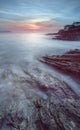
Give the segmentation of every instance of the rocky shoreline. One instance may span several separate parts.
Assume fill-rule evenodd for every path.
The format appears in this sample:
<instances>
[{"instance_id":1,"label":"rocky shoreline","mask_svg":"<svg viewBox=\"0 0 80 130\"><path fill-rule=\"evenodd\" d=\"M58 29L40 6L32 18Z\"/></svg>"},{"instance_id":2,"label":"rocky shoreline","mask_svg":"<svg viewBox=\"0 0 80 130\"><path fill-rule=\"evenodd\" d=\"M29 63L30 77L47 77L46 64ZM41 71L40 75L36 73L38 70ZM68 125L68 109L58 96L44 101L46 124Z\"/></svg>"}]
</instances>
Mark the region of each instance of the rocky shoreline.
<instances>
[{"instance_id":1,"label":"rocky shoreline","mask_svg":"<svg viewBox=\"0 0 80 130\"><path fill-rule=\"evenodd\" d=\"M18 77L17 75L18 81L16 79L15 75L13 74L14 75L14 79L16 83L16 91L19 91L19 94L15 93L12 89L13 93L11 98L5 100L4 102L0 104L0 130L80 130L80 97L78 96L63 82L54 77L49 77L48 76L46 80L50 80L52 78L55 82L55 83L49 86L43 82L44 83L40 83L39 79L35 79L34 75L27 79L22 77ZM43 92L47 95L47 99L39 97L35 92L36 91L37 91L37 88L34 88L34 89L35 91L32 91L32 86L34 87L34 83L36 87L37 87ZM19 85L23 87L21 89L17 86ZM9 71L8 73L7 71L7 76L8 76ZM6 79L7 77L5 77L5 81ZM9 89L8 92L9 94Z\"/></svg>"},{"instance_id":2,"label":"rocky shoreline","mask_svg":"<svg viewBox=\"0 0 80 130\"><path fill-rule=\"evenodd\" d=\"M22 65L20 70L20 68L19 67L19 72L15 71L12 70L16 66L11 66L0 72L0 122L0 130L80 130L80 96L75 93L65 82L60 80L47 71L48 70L44 71L39 67L35 65L29 68L25 67L27 65ZM76 51L76 56L80 54L78 49L69 53L67 54L66 52L66 58L70 56L67 55L72 55L72 52L73 52L74 55ZM46 63L52 63L53 61L52 59L51 60L46 60L46 57L43 57L43 61ZM57 58L55 57L50 57L54 59L55 59ZM60 64L62 60L60 58ZM60 56L57 57L59 59ZM54 60L55 63L55 61L57 62L58 61ZM49 56L48 59L50 59L50 58Z\"/></svg>"},{"instance_id":3,"label":"rocky shoreline","mask_svg":"<svg viewBox=\"0 0 80 130\"><path fill-rule=\"evenodd\" d=\"M74 22L73 24L64 26L64 28L60 30L56 33L48 33L47 35L53 36L53 38L51 39L60 40L73 41L80 41L80 22Z\"/></svg>"},{"instance_id":4,"label":"rocky shoreline","mask_svg":"<svg viewBox=\"0 0 80 130\"><path fill-rule=\"evenodd\" d=\"M52 66L65 73L72 75L72 76L80 79L80 50L76 49L77 50L72 50L68 52L63 55L59 56L60 55L56 56L47 56L46 58L46 56L41 59L41 61L46 63Z\"/></svg>"}]
</instances>

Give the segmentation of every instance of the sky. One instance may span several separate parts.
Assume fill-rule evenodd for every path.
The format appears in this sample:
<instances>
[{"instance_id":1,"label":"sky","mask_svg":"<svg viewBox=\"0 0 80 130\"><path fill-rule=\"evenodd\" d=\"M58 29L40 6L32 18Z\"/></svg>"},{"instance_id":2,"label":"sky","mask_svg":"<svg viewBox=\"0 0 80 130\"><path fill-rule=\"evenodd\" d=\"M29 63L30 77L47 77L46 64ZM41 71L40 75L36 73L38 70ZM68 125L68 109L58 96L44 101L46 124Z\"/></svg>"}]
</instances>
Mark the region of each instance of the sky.
<instances>
[{"instance_id":1,"label":"sky","mask_svg":"<svg viewBox=\"0 0 80 130\"><path fill-rule=\"evenodd\" d=\"M72 24L73 22L80 21L80 0L0 0L0 31L2 31L9 30L15 32L15 31L24 32L22 31L30 32L39 31L39 32L43 31L48 32L53 32L61 28L63 28L64 25L68 24Z\"/></svg>"}]
</instances>

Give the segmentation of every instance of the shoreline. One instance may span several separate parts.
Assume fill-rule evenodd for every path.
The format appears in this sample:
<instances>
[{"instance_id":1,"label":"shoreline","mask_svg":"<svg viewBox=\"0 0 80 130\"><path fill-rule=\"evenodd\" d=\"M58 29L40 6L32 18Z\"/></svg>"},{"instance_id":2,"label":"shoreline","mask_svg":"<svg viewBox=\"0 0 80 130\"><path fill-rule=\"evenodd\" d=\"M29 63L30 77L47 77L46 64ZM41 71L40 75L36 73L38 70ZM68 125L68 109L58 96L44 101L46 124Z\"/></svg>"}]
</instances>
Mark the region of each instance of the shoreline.
<instances>
[{"instance_id":1,"label":"shoreline","mask_svg":"<svg viewBox=\"0 0 80 130\"><path fill-rule=\"evenodd\" d=\"M72 50L60 56L59 55L55 56L49 56L45 57L47 56L42 57L42 59L40 59L40 61L45 63L53 67L54 67L60 71L67 74L71 75L73 77L80 79L80 50L76 49L74 50Z\"/></svg>"},{"instance_id":2,"label":"shoreline","mask_svg":"<svg viewBox=\"0 0 80 130\"><path fill-rule=\"evenodd\" d=\"M79 95L70 88L67 83L63 78L63 80L59 79L59 75L55 75L49 67L50 66L43 65L38 62L31 65L30 63L30 66L25 63L22 62L22 64L14 65L12 64L9 68L9 66L0 73L0 130L5 130L3 129L10 130L20 130L18 129L25 130L54 130L69 130L67 129L74 130L79 130L80 128L80 95ZM58 58L60 57L59 55Z\"/></svg>"}]
</instances>

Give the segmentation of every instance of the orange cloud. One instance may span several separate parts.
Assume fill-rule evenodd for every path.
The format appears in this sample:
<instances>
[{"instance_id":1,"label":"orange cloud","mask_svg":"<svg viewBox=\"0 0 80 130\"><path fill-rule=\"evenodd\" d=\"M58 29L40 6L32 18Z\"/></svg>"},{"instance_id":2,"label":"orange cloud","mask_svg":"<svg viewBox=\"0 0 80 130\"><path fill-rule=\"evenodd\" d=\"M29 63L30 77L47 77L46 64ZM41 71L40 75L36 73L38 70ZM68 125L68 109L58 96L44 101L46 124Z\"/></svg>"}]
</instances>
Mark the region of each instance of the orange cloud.
<instances>
[{"instance_id":1,"label":"orange cloud","mask_svg":"<svg viewBox=\"0 0 80 130\"><path fill-rule=\"evenodd\" d=\"M30 24L29 26L28 24L28 29L33 30L40 30L40 26L34 24Z\"/></svg>"},{"instance_id":2,"label":"orange cloud","mask_svg":"<svg viewBox=\"0 0 80 130\"><path fill-rule=\"evenodd\" d=\"M9 29L15 31L37 31L41 30L41 27L33 23L26 24L24 23L20 23L16 22L18 23L13 23L8 26Z\"/></svg>"},{"instance_id":3,"label":"orange cloud","mask_svg":"<svg viewBox=\"0 0 80 130\"><path fill-rule=\"evenodd\" d=\"M59 28L61 27L61 25L56 23L55 21L55 23L52 21L46 21L34 22L34 21L29 23L27 22L16 22L12 23L7 26L8 29L14 31L52 31L50 30L54 31Z\"/></svg>"}]
</instances>

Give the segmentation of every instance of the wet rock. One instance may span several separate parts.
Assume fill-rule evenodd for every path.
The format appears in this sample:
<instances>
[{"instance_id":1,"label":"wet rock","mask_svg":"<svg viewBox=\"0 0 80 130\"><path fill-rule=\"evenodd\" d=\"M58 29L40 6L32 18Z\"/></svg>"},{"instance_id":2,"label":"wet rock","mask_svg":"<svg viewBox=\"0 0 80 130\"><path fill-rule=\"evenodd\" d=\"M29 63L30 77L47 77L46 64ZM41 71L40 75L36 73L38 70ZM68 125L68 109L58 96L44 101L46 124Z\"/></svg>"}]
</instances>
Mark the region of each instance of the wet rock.
<instances>
[{"instance_id":1,"label":"wet rock","mask_svg":"<svg viewBox=\"0 0 80 130\"><path fill-rule=\"evenodd\" d=\"M49 73L45 72L43 73L39 73L42 71L38 71L34 70L35 72L31 73L28 68L28 70L23 71L24 74L22 75L19 74L15 72L15 74L10 67L10 71L9 69L5 71L2 72L2 76L0 78L0 130L80 130L80 97L70 89L66 83L60 80ZM37 73L37 76L34 74ZM39 70L39 69L40 68L36 69Z\"/></svg>"},{"instance_id":2,"label":"wet rock","mask_svg":"<svg viewBox=\"0 0 80 130\"><path fill-rule=\"evenodd\" d=\"M70 52L63 54L65 55L59 56L46 57L42 57L44 58L39 60L43 62L44 62L52 66L65 73L72 75L72 76L77 78L80 79L80 50L76 49L77 50L71 50Z\"/></svg>"}]
</instances>

